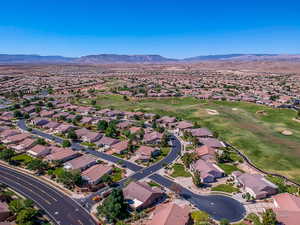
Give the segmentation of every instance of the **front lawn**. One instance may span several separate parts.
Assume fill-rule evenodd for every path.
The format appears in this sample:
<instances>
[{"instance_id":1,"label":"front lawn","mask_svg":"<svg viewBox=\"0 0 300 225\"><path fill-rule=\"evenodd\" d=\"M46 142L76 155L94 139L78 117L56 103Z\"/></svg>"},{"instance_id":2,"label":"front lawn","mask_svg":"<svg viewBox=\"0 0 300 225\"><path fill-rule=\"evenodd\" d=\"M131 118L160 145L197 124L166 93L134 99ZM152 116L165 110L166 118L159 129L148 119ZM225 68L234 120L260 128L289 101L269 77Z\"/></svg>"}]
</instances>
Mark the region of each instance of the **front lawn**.
<instances>
[{"instance_id":1,"label":"front lawn","mask_svg":"<svg viewBox=\"0 0 300 225\"><path fill-rule=\"evenodd\" d=\"M151 181L149 181L148 184L149 186L154 187L162 187L160 185L155 182Z\"/></svg>"},{"instance_id":2,"label":"front lawn","mask_svg":"<svg viewBox=\"0 0 300 225\"><path fill-rule=\"evenodd\" d=\"M192 176L190 172L186 171L185 167L184 166L184 165L177 163L175 163L172 167L173 171L171 175L171 176L175 178L178 177L190 177Z\"/></svg>"},{"instance_id":3,"label":"front lawn","mask_svg":"<svg viewBox=\"0 0 300 225\"><path fill-rule=\"evenodd\" d=\"M171 149L169 148L171 147L163 147L159 149L161 150L161 151L159 155L152 158L151 161L153 163L157 162L161 160L168 155Z\"/></svg>"},{"instance_id":4,"label":"front lawn","mask_svg":"<svg viewBox=\"0 0 300 225\"><path fill-rule=\"evenodd\" d=\"M228 184L221 184L217 186L211 188L212 191L217 191L231 193L237 192L240 190L232 185Z\"/></svg>"},{"instance_id":5,"label":"front lawn","mask_svg":"<svg viewBox=\"0 0 300 225\"><path fill-rule=\"evenodd\" d=\"M224 171L226 175L230 175L231 173L235 171L239 171L244 172L235 166L236 165L230 164L218 163L218 165L223 171L224 169Z\"/></svg>"},{"instance_id":6,"label":"front lawn","mask_svg":"<svg viewBox=\"0 0 300 225\"><path fill-rule=\"evenodd\" d=\"M26 165L30 163L33 159L31 156L24 154L19 154L21 155L17 155L11 158L11 160L17 161L21 163L22 164Z\"/></svg>"},{"instance_id":7,"label":"front lawn","mask_svg":"<svg viewBox=\"0 0 300 225\"><path fill-rule=\"evenodd\" d=\"M123 173L122 169L116 167L113 169L112 176L111 174L112 180L113 182L117 182L121 180L122 179L122 175Z\"/></svg>"}]
</instances>

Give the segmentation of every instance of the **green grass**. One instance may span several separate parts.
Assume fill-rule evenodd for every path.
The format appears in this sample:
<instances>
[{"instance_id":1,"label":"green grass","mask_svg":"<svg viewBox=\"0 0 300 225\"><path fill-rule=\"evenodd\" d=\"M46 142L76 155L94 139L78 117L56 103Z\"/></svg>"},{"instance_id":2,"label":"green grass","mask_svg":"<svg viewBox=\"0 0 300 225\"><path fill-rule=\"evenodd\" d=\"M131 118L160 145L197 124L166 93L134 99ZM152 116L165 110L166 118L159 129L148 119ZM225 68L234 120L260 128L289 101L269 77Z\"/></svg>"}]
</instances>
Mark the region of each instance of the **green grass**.
<instances>
[{"instance_id":1,"label":"green grass","mask_svg":"<svg viewBox=\"0 0 300 225\"><path fill-rule=\"evenodd\" d=\"M60 167L58 168L56 168L53 173L56 177L63 173L64 169L65 168Z\"/></svg>"},{"instance_id":2,"label":"green grass","mask_svg":"<svg viewBox=\"0 0 300 225\"><path fill-rule=\"evenodd\" d=\"M155 182L151 181L149 181L148 184L149 186L154 187L162 187L160 185Z\"/></svg>"},{"instance_id":3,"label":"green grass","mask_svg":"<svg viewBox=\"0 0 300 225\"><path fill-rule=\"evenodd\" d=\"M195 225L208 224L211 220L210 216L206 212L198 210L199 211L194 211L191 213L191 217Z\"/></svg>"},{"instance_id":4,"label":"green grass","mask_svg":"<svg viewBox=\"0 0 300 225\"><path fill-rule=\"evenodd\" d=\"M95 143L85 142L81 142L82 145L92 148L96 147L96 144Z\"/></svg>"},{"instance_id":5,"label":"green grass","mask_svg":"<svg viewBox=\"0 0 300 225\"><path fill-rule=\"evenodd\" d=\"M171 147L162 147L161 149L160 147L161 153L157 156L152 158L152 163L155 163L161 160L168 155L171 149L169 148Z\"/></svg>"},{"instance_id":6,"label":"green grass","mask_svg":"<svg viewBox=\"0 0 300 225\"><path fill-rule=\"evenodd\" d=\"M12 156L12 160L19 161L21 163L26 165L30 163L33 159L32 157L25 154L20 154L22 155L17 155L13 157Z\"/></svg>"},{"instance_id":7,"label":"green grass","mask_svg":"<svg viewBox=\"0 0 300 225\"><path fill-rule=\"evenodd\" d=\"M240 190L232 185L228 184L221 184L217 186L211 188L212 191L217 191L231 193L239 191Z\"/></svg>"},{"instance_id":8,"label":"green grass","mask_svg":"<svg viewBox=\"0 0 300 225\"><path fill-rule=\"evenodd\" d=\"M223 171L224 169L224 171L226 175L230 175L232 172L237 171L241 171L242 173L242 170L241 170L234 165L232 164L227 164L219 163L218 165Z\"/></svg>"},{"instance_id":9,"label":"green grass","mask_svg":"<svg viewBox=\"0 0 300 225\"><path fill-rule=\"evenodd\" d=\"M173 171L171 175L171 176L175 178L178 177L190 177L192 176L190 172L186 171L184 165L177 163L175 163L172 167Z\"/></svg>"},{"instance_id":10,"label":"green grass","mask_svg":"<svg viewBox=\"0 0 300 225\"><path fill-rule=\"evenodd\" d=\"M115 182L117 182L121 180L122 178L122 173L123 175L122 169L116 167L116 168L113 169L112 177L112 181Z\"/></svg>"},{"instance_id":11,"label":"green grass","mask_svg":"<svg viewBox=\"0 0 300 225\"><path fill-rule=\"evenodd\" d=\"M300 124L293 120L296 116L297 112L287 109L275 109L260 105L242 102L231 102L217 101L199 100L191 97L179 98L147 99L142 99L125 101L122 96L116 95L99 95L97 98L97 106L101 108L112 108L127 111L138 111L151 112L163 115L175 116L184 119L199 123L202 126L207 127L218 134L220 139L225 140L242 151L259 167L270 172L278 173L289 177L300 182ZM294 133L290 136L284 136L279 132L284 129L288 129ZM207 109L217 110L220 115L212 115L208 114ZM264 111L264 113L256 113L260 111Z\"/></svg>"}]
</instances>

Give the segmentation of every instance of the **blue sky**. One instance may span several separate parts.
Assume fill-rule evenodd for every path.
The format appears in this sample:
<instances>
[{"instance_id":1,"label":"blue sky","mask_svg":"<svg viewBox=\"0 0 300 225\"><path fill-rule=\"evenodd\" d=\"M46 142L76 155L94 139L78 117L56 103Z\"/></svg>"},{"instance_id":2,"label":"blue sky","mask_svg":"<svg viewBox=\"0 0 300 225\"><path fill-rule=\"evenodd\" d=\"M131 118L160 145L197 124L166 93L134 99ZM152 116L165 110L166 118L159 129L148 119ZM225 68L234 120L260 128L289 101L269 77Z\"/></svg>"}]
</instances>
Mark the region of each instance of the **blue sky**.
<instances>
[{"instance_id":1,"label":"blue sky","mask_svg":"<svg viewBox=\"0 0 300 225\"><path fill-rule=\"evenodd\" d=\"M2 0L0 11L0 53L19 54L29 54L77 56L106 53L129 54L160 54L167 57L182 58L192 56L211 54L246 53L300 53L300 2L287 0L283 1L270 0L175 0L63 0Z\"/></svg>"}]
</instances>

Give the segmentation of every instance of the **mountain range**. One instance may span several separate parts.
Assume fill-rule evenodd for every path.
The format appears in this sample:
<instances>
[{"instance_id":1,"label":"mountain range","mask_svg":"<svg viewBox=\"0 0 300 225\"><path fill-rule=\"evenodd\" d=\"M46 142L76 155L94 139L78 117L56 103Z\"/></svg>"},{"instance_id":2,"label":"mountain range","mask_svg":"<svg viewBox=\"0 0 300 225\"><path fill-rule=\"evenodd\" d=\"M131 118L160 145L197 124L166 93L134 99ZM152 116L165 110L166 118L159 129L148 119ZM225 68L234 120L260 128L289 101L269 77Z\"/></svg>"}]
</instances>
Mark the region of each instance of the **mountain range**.
<instances>
[{"instance_id":1,"label":"mountain range","mask_svg":"<svg viewBox=\"0 0 300 225\"><path fill-rule=\"evenodd\" d=\"M174 59L168 58L158 55L130 55L108 54L90 55L79 57L48 56L32 55L20 55L0 54L0 64L39 64L60 63L89 64L99 64L122 63L176 63L209 61L300 61L300 54L233 54L213 55L209 55L199 56L182 59Z\"/></svg>"}]
</instances>

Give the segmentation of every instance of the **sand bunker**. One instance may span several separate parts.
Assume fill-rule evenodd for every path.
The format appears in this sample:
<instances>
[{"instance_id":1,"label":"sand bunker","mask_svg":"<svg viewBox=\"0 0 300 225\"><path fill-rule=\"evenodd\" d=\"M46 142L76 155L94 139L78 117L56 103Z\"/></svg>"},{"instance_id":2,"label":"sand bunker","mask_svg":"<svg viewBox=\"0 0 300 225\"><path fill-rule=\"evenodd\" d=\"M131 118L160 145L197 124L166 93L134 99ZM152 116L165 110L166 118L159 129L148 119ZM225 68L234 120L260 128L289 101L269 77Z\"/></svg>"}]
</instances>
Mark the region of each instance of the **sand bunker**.
<instances>
[{"instance_id":1,"label":"sand bunker","mask_svg":"<svg viewBox=\"0 0 300 225\"><path fill-rule=\"evenodd\" d=\"M284 130L280 133L286 136L294 135L293 134L293 132L288 130Z\"/></svg>"},{"instance_id":2,"label":"sand bunker","mask_svg":"<svg viewBox=\"0 0 300 225\"><path fill-rule=\"evenodd\" d=\"M207 109L206 110L209 115L219 115L219 112L217 110Z\"/></svg>"},{"instance_id":3,"label":"sand bunker","mask_svg":"<svg viewBox=\"0 0 300 225\"><path fill-rule=\"evenodd\" d=\"M260 110L256 112L256 114L266 116L267 114L267 112L263 110Z\"/></svg>"},{"instance_id":4,"label":"sand bunker","mask_svg":"<svg viewBox=\"0 0 300 225\"><path fill-rule=\"evenodd\" d=\"M300 119L294 118L293 120L300 123Z\"/></svg>"}]
</instances>

